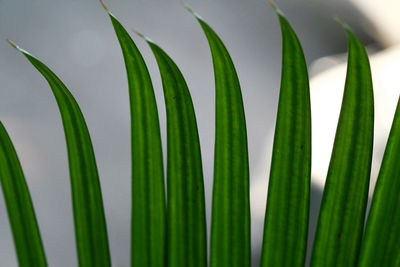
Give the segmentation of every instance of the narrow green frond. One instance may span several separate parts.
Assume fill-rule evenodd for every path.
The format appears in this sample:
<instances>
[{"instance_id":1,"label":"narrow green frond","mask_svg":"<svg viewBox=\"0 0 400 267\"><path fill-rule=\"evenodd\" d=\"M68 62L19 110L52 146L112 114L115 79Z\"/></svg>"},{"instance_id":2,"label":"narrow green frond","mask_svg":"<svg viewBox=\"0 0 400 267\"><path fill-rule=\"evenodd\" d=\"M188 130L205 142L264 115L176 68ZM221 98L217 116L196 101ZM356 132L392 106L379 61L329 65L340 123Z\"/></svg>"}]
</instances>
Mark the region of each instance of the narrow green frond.
<instances>
[{"instance_id":1,"label":"narrow green frond","mask_svg":"<svg viewBox=\"0 0 400 267\"><path fill-rule=\"evenodd\" d=\"M358 266L367 267L396 266L400 266L400 242L399 244L400 228L400 165L398 161L400 157L400 100L398 102L391 130L387 144L375 189L370 211L366 225L366 229L362 244Z\"/></svg>"},{"instance_id":2,"label":"narrow green frond","mask_svg":"<svg viewBox=\"0 0 400 267\"><path fill-rule=\"evenodd\" d=\"M3 124L0 121L0 180L6 205L11 228L13 235L19 266L24 267L40 267L47 266L47 264L38 226L35 215L33 206L29 192L20 163L13 145Z\"/></svg>"},{"instance_id":3,"label":"narrow green frond","mask_svg":"<svg viewBox=\"0 0 400 267\"><path fill-rule=\"evenodd\" d=\"M355 266L358 258L363 230L369 185L372 153L374 113L373 92L370 68L367 54L363 45L346 24L342 24L347 34L348 42L348 61L347 74L341 110L332 154L323 195L312 255L311 266L344 266Z\"/></svg>"},{"instance_id":4,"label":"narrow green frond","mask_svg":"<svg viewBox=\"0 0 400 267\"><path fill-rule=\"evenodd\" d=\"M220 39L207 23L194 13L208 40L212 56L214 69L216 100L216 118L214 166L214 177L212 211L211 242L210 263L211 267L244 267L251 266L250 219L248 150L245 117L241 91L239 81L233 63L227 50Z\"/></svg>"},{"instance_id":5,"label":"narrow green frond","mask_svg":"<svg viewBox=\"0 0 400 267\"><path fill-rule=\"evenodd\" d=\"M166 217L164 183L163 162L159 121L155 97L151 80L145 63L138 49L127 32L116 18L108 11L111 21L120 44L126 67L129 89L131 124L132 184L131 261L132 266L160 267L165 266L166 258Z\"/></svg>"},{"instance_id":6,"label":"narrow green frond","mask_svg":"<svg viewBox=\"0 0 400 267\"><path fill-rule=\"evenodd\" d=\"M279 103L276 124L268 193L267 205L265 218L264 235L261 262L261 266L304 266L307 243L310 191L311 155L311 115L309 85L307 67L301 45L294 31L285 17L277 9L277 14L280 22L282 34L282 70Z\"/></svg>"},{"instance_id":7,"label":"narrow green frond","mask_svg":"<svg viewBox=\"0 0 400 267\"><path fill-rule=\"evenodd\" d=\"M191 97L186 83L182 74L174 62L162 49L147 38L143 36L152 50L157 61L161 75L164 92L164 97L166 106L167 124L167 192L168 199L167 204L168 233L167 237L168 243L168 266L181 267L207 267L207 243L204 191L204 187L200 146L197 125Z\"/></svg>"},{"instance_id":8,"label":"narrow green frond","mask_svg":"<svg viewBox=\"0 0 400 267\"><path fill-rule=\"evenodd\" d=\"M93 149L88 130L82 113L78 105L70 92L56 75L44 64L27 52L17 47L44 77L50 86L57 102L61 114L67 146L71 184L71 188L75 226L79 265L83 267L90 266L111 266L106 225L101 191L96 163Z\"/></svg>"}]
</instances>

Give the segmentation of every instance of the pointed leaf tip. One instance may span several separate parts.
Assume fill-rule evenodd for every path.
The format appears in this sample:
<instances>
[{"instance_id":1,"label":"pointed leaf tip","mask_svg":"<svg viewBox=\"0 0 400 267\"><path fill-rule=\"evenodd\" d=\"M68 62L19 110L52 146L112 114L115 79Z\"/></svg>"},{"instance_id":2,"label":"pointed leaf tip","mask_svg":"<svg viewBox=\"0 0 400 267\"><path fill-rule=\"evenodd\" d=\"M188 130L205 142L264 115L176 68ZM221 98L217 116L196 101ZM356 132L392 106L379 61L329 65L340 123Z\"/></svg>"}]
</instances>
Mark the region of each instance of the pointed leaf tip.
<instances>
[{"instance_id":1,"label":"pointed leaf tip","mask_svg":"<svg viewBox=\"0 0 400 267\"><path fill-rule=\"evenodd\" d=\"M191 8L186 2L183 1L181 2L184 7L193 15L197 18L200 19L202 19L202 17Z\"/></svg>"},{"instance_id":2,"label":"pointed leaf tip","mask_svg":"<svg viewBox=\"0 0 400 267\"><path fill-rule=\"evenodd\" d=\"M193 13L193 10L185 1L181 1L181 3L183 6L184 7L188 10L188 11Z\"/></svg>"},{"instance_id":3,"label":"pointed leaf tip","mask_svg":"<svg viewBox=\"0 0 400 267\"><path fill-rule=\"evenodd\" d=\"M268 0L269 4L275 9L278 9L278 7L276 3L272 0Z\"/></svg>"},{"instance_id":4,"label":"pointed leaf tip","mask_svg":"<svg viewBox=\"0 0 400 267\"><path fill-rule=\"evenodd\" d=\"M142 38L147 42L152 42L153 44L153 41L141 32L138 30L134 28L132 28L132 31L137 35Z\"/></svg>"},{"instance_id":5,"label":"pointed leaf tip","mask_svg":"<svg viewBox=\"0 0 400 267\"><path fill-rule=\"evenodd\" d=\"M345 30L349 30L352 31L351 27L342 19L338 16L336 16L335 15L334 20L337 22L342 25L342 26Z\"/></svg>"},{"instance_id":6,"label":"pointed leaf tip","mask_svg":"<svg viewBox=\"0 0 400 267\"><path fill-rule=\"evenodd\" d=\"M273 7L276 13L280 15L284 15L282 11L281 11L276 3L272 0L268 0L269 4Z\"/></svg>"},{"instance_id":7,"label":"pointed leaf tip","mask_svg":"<svg viewBox=\"0 0 400 267\"><path fill-rule=\"evenodd\" d=\"M18 45L17 45L12 41L8 39L7 38L8 43L12 46L17 49L19 49Z\"/></svg>"},{"instance_id":8,"label":"pointed leaf tip","mask_svg":"<svg viewBox=\"0 0 400 267\"><path fill-rule=\"evenodd\" d=\"M110 11L106 5L103 0L99 0L104 9L109 13L110 13Z\"/></svg>"},{"instance_id":9,"label":"pointed leaf tip","mask_svg":"<svg viewBox=\"0 0 400 267\"><path fill-rule=\"evenodd\" d=\"M12 41L8 39L7 38L8 43L20 52L24 54L31 55L30 53L20 47L15 43Z\"/></svg>"}]
</instances>

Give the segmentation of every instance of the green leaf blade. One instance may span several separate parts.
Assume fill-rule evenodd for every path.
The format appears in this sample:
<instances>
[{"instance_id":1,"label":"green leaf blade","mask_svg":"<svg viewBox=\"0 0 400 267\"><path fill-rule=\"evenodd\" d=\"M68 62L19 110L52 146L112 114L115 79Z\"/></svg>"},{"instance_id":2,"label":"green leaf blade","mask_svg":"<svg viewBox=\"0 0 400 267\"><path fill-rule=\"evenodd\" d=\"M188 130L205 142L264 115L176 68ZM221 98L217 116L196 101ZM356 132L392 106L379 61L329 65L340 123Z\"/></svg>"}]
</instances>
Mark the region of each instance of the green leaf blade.
<instances>
[{"instance_id":1,"label":"green leaf blade","mask_svg":"<svg viewBox=\"0 0 400 267\"><path fill-rule=\"evenodd\" d=\"M207 244L204 187L201 157L200 145L195 114L190 94L186 83L179 69L169 56L158 46L147 39L148 43L154 54L160 70L164 91L167 119L167 153L168 209L168 266L185 267L207 267Z\"/></svg>"},{"instance_id":2,"label":"green leaf blade","mask_svg":"<svg viewBox=\"0 0 400 267\"><path fill-rule=\"evenodd\" d=\"M139 51L127 32L115 17L109 12L110 18L121 47L126 67L128 82L130 102L131 124L132 168L132 214L131 237L131 266L137 266L159 267L165 266L166 258L166 218L163 161L158 113L151 79L144 61Z\"/></svg>"},{"instance_id":3,"label":"green leaf blade","mask_svg":"<svg viewBox=\"0 0 400 267\"><path fill-rule=\"evenodd\" d=\"M250 217L248 151L246 125L242 96L239 81L231 58L224 44L211 27L193 12L202 28L208 40L212 56L214 69L216 102L215 106L216 110L214 164L214 178L212 208L210 267L234 266L247 267L251 265Z\"/></svg>"},{"instance_id":4,"label":"green leaf blade","mask_svg":"<svg viewBox=\"0 0 400 267\"><path fill-rule=\"evenodd\" d=\"M3 124L0 121L0 180L6 205L18 260L19 266L24 267L36 267L47 266L47 263L32 202L20 163L13 145Z\"/></svg>"},{"instance_id":5,"label":"green leaf blade","mask_svg":"<svg viewBox=\"0 0 400 267\"><path fill-rule=\"evenodd\" d=\"M72 95L59 78L45 65L26 51L18 48L26 57L38 71L42 74L49 84L57 102L61 115L63 124L67 147L69 165L74 218L76 238L79 266L111 266L111 262L103 204L99 179L94 153L88 130L82 113L77 103Z\"/></svg>"},{"instance_id":6,"label":"green leaf blade","mask_svg":"<svg viewBox=\"0 0 400 267\"><path fill-rule=\"evenodd\" d=\"M398 266L400 263L400 248L398 238L400 235L400 198L398 193L400 189L400 165L398 161L400 157L400 102L399 100L397 106L388 141L386 147L374 193L362 244L358 266L366 266L370 267L375 266Z\"/></svg>"},{"instance_id":7,"label":"green leaf blade","mask_svg":"<svg viewBox=\"0 0 400 267\"><path fill-rule=\"evenodd\" d=\"M304 266L307 242L310 190L311 160L311 115L309 85L307 67L301 45L294 31L287 20L279 10L277 10L282 32L282 70L281 85L271 167L264 230L264 235L261 262L261 266Z\"/></svg>"},{"instance_id":8,"label":"green leaf blade","mask_svg":"<svg viewBox=\"0 0 400 267\"><path fill-rule=\"evenodd\" d=\"M364 47L348 26L344 25L348 39L348 64L346 81L342 105L334 145L323 195L314 244L311 262L311 266L355 266L358 257L363 230L368 193L371 165L373 137L374 107L371 74L368 57Z\"/></svg>"}]
</instances>

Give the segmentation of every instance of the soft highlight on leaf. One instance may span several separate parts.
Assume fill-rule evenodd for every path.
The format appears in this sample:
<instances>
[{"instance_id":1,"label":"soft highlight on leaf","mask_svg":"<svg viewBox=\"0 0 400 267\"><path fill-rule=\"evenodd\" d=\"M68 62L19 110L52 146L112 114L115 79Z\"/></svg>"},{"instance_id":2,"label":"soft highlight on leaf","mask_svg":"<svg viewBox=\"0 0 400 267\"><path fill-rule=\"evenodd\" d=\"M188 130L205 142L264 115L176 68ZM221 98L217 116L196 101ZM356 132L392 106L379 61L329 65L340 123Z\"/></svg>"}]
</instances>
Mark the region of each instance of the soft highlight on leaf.
<instances>
[{"instance_id":1,"label":"soft highlight on leaf","mask_svg":"<svg viewBox=\"0 0 400 267\"><path fill-rule=\"evenodd\" d=\"M216 99L215 110L216 121L214 165L214 177L212 211L210 267L244 267L251 266L250 219L248 149L246 127L242 96L239 81L231 58L224 44L211 27L186 5L190 12L195 15L203 30L208 40L212 56L214 69Z\"/></svg>"},{"instance_id":2,"label":"soft highlight on leaf","mask_svg":"<svg viewBox=\"0 0 400 267\"><path fill-rule=\"evenodd\" d=\"M309 85L307 67L301 45L294 31L285 17L274 4L280 23L282 34L282 71L279 103L276 124L268 193L267 205L265 218L264 235L261 262L261 266L304 266L307 244L307 239L310 195L311 151L311 115Z\"/></svg>"},{"instance_id":3,"label":"soft highlight on leaf","mask_svg":"<svg viewBox=\"0 0 400 267\"><path fill-rule=\"evenodd\" d=\"M400 247L399 243L400 229L400 197L399 193L400 189L400 165L398 161L400 157L400 101L398 101L397 106L388 141L386 147L381 166L372 201L371 208L369 213L361 249L358 266L366 267L395 266L400 266Z\"/></svg>"},{"instance_id":4,"label":"soft highlight on leaf","mask_svg":"<svg viewBox=\"0 0 400 267\"><path fill-rule=\"evenodd\" d=\"M138 49L127 32L116 18L107 9L116 34L120 44L125 63L128 81L130 105L131 125L132 181L132 204L131 239L131 266L157 267L166 266L166 217L164 184L163 161L158 113L152 83L145 63Z\"/></svg>"},{"instance_id":5,"label":"soft highlight on leaf","mask_svg":"<svg viewBox=\"0 0 400 267\"><path fill-rule=\"evenodd\" d=\"M15 46L32 64L43 76L49 84L55 97L61 114L67 146L69 165L75 227L76 239L78 254L79 266L111 266L111 263L102 197L97 168L93 149L88 130L82 113L77 103L72 95L59 78L45 65L26 51Z\"/></svg>"},{"instance_id":6,"label":"soft highlight on leaf","mask_svg":"<svg viewBox=\"0 0 400 267\"><path fill-rule=\"evenodd\" d=\"M19 266L24 267L38 267L47 266L45 255L35 214L32 202L22 169L14 147L2 122L0 122L0 181L6 205L18 260Z\"/></svg>"},{"instance_id":7,"label":"soft highlight on leaf","mask_svg":"<svg viewBox=\"0 0 400 267\"><path fill-rule=\"evenodd\" d=\"M168 266L181 267L207 267L207 240L203 176L200 146L196 119L191 97L186 83L182 74L171 58L158 46L148 38L141 34L146 40L153 52L157 61L161 75L164 92L167 120L167 188L168 196L167 207L168 213L167 217L168 233L167 237L168 243Z\"/></svg>"},{"instance_id":8,"label":"soft highlight on leaf","mask_svg":"<svg viewBox=\"0 0 400 267\"><path fill-rule=\"evenodd\" d=\"M323 195L312 255L311 266L355 266L358 258L363 230L368 194L372 156L374 109L372 81L368 57L363 45L346 24L342 23L348 37L348 67L342 105L332 154Z\"/></svg>"}]
</instances>

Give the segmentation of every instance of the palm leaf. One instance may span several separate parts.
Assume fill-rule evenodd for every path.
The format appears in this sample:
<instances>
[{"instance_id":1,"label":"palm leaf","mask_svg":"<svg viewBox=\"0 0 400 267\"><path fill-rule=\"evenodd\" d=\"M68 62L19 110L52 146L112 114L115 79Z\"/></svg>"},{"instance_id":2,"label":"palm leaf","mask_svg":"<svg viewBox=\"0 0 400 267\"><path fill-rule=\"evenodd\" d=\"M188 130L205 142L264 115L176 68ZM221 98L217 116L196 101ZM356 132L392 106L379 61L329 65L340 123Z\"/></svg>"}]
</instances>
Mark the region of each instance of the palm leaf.
<instances>
[{"instance_id":1,"label":"palm leaf","mask_svg":"<svg viewBox=\"0 0 400 267\"><path fill-rule=\"evenodd\" d=\"M26 51L13 44L32 64L44 77L50 86L57 102L61 114L67 146L70 173L76 238L79 263L80 266L111 266L106 225L102 198L97 168L93 149L88 130L82 113L73 96L58 77L45 65Z\"/></svg>"},{"instance_id":2,"label":"palm leaf","mask_svg":"<svg viewBox=\"0 0 400 267\"><path fill-rule=\"evenodd\" d=\"M210 263L211 267L236 266L245 267L251 265L250 222L248 152L245 118L241 91L239 81L233 63L227 50L221 40L208 24L188 7L189 11L194 14L208 39L213 61L215 80L216 102L215 106L216 110L214 166L214 178L212 208L211 242Z\"/></svg>"},{"instance_id":3,"label":"palm leaf","mask_svg":"<svg viewBox=\"0 0 400 267\"><path fill-rule=\"evenodd\" d=\"M152 83L145 63L138 49L127 32L119 22L102 3L108 12L123 53L128 80L130 103L131 125L132 167L132 206L131 245L131 262L132 266L160 267L165 266L166 256L166 220L163 165L160 131L157 108Z\"/></svg>"},{"instance_id":4,"label":"palm leaf","mask_svg":"<svg viewBox=\"0 0 400 267\"><path fill-rule=\"evenodd\" d=\"M374 107L373 102L373 93L371 75L368 57L364 47L348 26L343 23L348 39L348 61L347 74L343 99L334 145L323 195L314 244L311 262L311 266L355 266L359 252L363 229L368 193L371 166L373 135Z\"/></svg>"},{"instance_id":5,"label":"palm leaf","mask_svg":"<svg viewBox=\"0 0 400 267\"><path fill-rule=\"evenodd\" d=\"M200 145L196 120L191 97L186 83L180 71L174 62L162 49L149 39L138 33L146 40L153 52L157 61L161 75L165 99L167 119L167 185L168 199L167 203L168 217L168 266L196 267L207 266L207 244L204 190Z\"/></svg>"},{"instance_id":6,"label":"palm leaf","mask_svg":"<svg viewBox=\"0 0 400 267\"><path fill-rule=\"evenodd\" d=\"M45 255L35 215L33 206L29 192L20 163L13 145L3 124L0 121L0 180L7 209L9 219L16 249L19 266L24 267L38 267L47 266Z\"/></svg>"},{"instance_id":7,"label":"palm leaf","mask_svg":"<svg viewBox=\"0 0 400 267\"><path fill-rule=\"evenodd\" d=\"M400 100L398 102L391 130L385 151L380 171L376 185L370 211L367 222L359 260L359 266L400 266L400 246L398 240L400 233L400 197L398 193L400 189L400 165L398 161L400 157Z\"/></svg>"},{"instance_id":8,"label":"palm leaf","mask_svg":"<svg viewBox=\"0 0 400 267\"><path fill-rule=\"evenodd\" d=\"M311 118L309 84L306 64L304 56L299 40L287 20L278 8L273 4L279 17L282 33L282 70L281 85L277 118L275 131L273 151L268 192L267 208L265 218L264 235L261 262L261 266L304 266L307 242L310 190L311 156Z\"/></svg>"}]
</instances>

